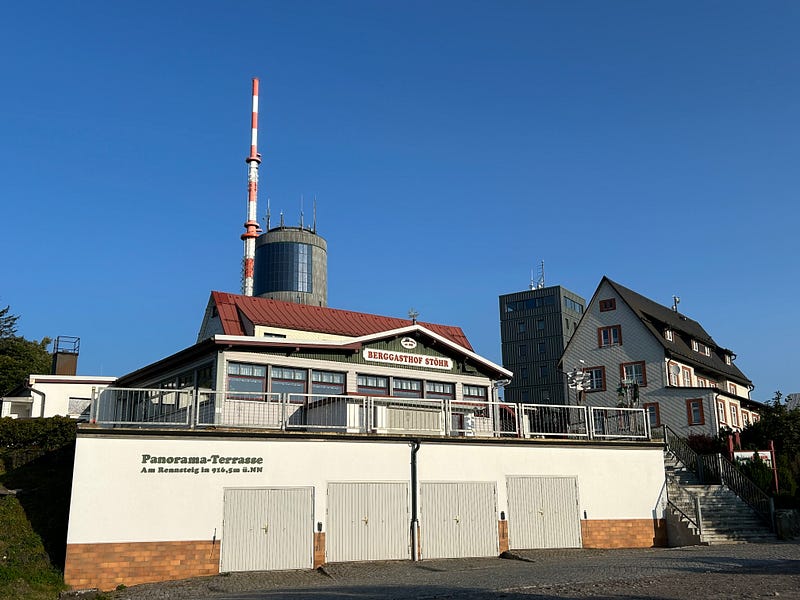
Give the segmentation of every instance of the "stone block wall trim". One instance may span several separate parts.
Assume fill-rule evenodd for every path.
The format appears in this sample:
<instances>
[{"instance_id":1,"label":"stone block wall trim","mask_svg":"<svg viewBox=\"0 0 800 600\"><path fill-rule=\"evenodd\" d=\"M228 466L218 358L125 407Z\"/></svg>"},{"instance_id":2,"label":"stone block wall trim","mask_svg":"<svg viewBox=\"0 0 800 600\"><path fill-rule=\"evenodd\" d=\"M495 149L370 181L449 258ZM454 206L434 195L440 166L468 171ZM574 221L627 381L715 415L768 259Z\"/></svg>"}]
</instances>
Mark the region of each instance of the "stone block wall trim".
<instances>
[{"instance_id":1,"label":"stone block wall trim","mask_svg":"<svg viewBox=\"0 0 800 600\"><path fill-rule=\"evenodd\" d=\"M499 553L501 554L509 550L508 523L507 521L502 520L498 522L499 546Z\"/></svg>"},{"instance_id":2,"label":"stone block wall trim","mask_svg":"<svg viewBox=\"0 0 800 600\"><path fill-rule=\"evenodd\" d=\"M97 588L104 591L112 590L121 584L128 586L146 583L218 574L220 561L220 540L203 540L199 541L67 544L64 577L65 583L75 589Z\"/></svg>"},{"instance_id":3,"label":"stone block wall trim","mask_svg":"<svg viewBox=\"0 0 800 600\"><path fill-rule=\"evenodd\" d=\"M584 548L634 548L667 547L667 527L665 519L627 519L623 520L581 520L582 544Z\"/></svg>"},{"instance_id":4,"label":"stone block wall trim","mask_svg":"<svg viewBox=\"0 0 800 600\"><path fill-rule=\"evenodd\" d=\"M314 532L314 548L313 567L317 568L321 566L325 563L325 532Z\"/></svg>"}]
</instances>

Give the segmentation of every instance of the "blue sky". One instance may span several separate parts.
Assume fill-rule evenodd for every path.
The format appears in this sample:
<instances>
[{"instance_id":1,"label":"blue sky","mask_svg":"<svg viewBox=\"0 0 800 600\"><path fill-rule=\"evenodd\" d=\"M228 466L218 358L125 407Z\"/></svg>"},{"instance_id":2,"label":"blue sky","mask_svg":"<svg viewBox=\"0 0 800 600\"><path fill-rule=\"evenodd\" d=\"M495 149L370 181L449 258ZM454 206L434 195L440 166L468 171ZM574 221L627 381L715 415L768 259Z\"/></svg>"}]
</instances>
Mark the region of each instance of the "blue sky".
<instances>
[{"instance_id":1,"label":"blue sky","mask_svg":"<svg viewBox=\"0 0 800 600\"><path fill-rule=\"evenodd\" d=\"M298 224L302 195L307 218L316 195L318 228L329 244L329 306L402 317L414 306L423 320L460 325L480 354L500 363L498 295L527 288L531 271L544 259L547 284L565 286L589 299L603 274L667 306L677 293L682 312L701 322L718 343L738 353L737 365L756 383L755 400L800 390L797 245L800 138L800 5L795 2L489 2L209 1L185 2L17 2L6 5L0 31L2 87L0 102L0 187L3 221L0 304L21 315L19 332L27 337L81 336L80 374L121 375L194 343L210 290L239 292L252 76L261 79L259 216L269 196L274 217L283 209L288 224Z\"/></svg>"}]
</instances>

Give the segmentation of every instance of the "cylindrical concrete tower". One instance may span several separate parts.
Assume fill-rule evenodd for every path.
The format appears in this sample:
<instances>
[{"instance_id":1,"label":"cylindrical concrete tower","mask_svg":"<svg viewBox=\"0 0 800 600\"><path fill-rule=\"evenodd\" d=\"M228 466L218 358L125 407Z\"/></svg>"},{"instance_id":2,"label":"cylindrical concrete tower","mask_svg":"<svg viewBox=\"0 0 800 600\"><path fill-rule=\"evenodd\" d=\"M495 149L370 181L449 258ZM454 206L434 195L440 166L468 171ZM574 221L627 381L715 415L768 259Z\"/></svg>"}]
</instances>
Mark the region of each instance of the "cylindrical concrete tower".
<instances>
[{"instance_id":1,"label":"cylindrical concrete tower","mask_svg":"<svg viewBox=\"0 0 800 600\"><path fill-rule=\"evenodd\" d=\"M254 295L272 299L317 306L327 306L327 243L322 237L316 234L314 229L299 227L280 226L268 230L256 239Z\"/></svg>"}]
</instances>

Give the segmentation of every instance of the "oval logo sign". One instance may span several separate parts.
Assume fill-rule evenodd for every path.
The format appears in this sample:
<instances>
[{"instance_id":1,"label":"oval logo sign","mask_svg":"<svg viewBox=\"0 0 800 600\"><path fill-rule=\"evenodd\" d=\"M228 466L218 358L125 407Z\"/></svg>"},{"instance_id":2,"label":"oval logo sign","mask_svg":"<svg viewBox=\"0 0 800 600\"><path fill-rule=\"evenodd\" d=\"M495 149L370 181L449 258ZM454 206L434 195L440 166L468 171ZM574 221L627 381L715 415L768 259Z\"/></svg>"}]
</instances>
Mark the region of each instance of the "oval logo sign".
<instances>
[{"instance_id":1,"label":"oval logo sign","mask_svg":"<svg viewBox=\"0 0 800 600\"><path fill-rule=\"evenodd\" d=\"M407 337L403 337L405 338L402 338L400 343L404 348L409 349L413 349L417 347L417 343L413 338Z\"/></svg>"}]
</instances>

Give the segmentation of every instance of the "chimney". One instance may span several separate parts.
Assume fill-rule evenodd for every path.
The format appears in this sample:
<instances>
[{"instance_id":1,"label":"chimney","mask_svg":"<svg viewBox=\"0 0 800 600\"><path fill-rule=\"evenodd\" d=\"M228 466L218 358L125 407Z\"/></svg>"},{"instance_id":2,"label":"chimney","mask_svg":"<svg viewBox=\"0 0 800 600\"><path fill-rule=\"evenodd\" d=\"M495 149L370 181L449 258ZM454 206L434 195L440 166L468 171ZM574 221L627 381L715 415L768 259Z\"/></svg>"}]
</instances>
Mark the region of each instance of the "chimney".
<instances>
[{"instance_id":1,"label":"chimney","mask_svg":"<svg viewBox=\"0 0 800 600\"><path fill-rule=\"evenodd\" d=\"M51 374L56 375L68 375L73 376L77 374L77 365L80 343L80 338L71 336L58 336L55 340L53 346L53 357Z\"/></svg>"}]
</instances>

